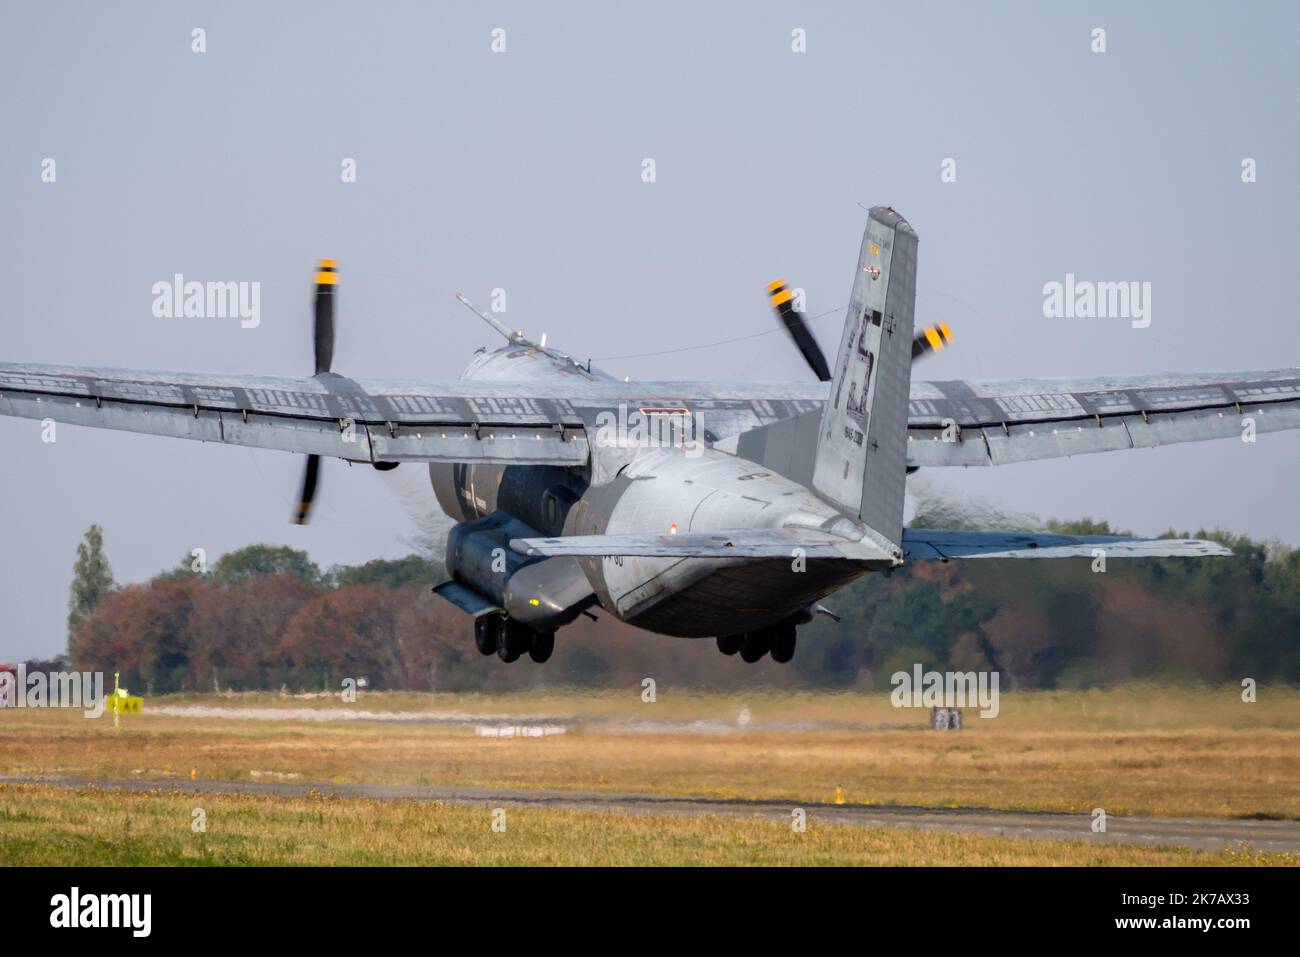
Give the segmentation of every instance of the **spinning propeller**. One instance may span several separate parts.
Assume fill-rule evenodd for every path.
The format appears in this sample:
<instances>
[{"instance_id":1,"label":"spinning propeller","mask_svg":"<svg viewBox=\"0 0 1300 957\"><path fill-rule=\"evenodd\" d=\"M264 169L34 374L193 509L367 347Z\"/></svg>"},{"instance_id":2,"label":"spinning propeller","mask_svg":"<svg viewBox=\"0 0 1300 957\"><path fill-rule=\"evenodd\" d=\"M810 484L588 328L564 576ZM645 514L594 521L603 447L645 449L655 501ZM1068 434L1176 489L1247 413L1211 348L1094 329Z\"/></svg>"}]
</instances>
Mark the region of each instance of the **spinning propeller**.
<instances>
[{"instance_id":1,"label":"spinning propeller","mask_svg":"<svg viewBox=\"0 0 1300 957\"><path fill-rule=\"evenodd\" d=\"M825 357L807 324L806 317L795 309L793 304L794 296L783 280L777 280L768 285L769 298L790 337L818 379L823 382L829 381L832 377Z\"/></svg>"},{"instance_id":2,"label":"spinning propeller","mask_svg":"<svg viewBox=\"0 0 1300 957\"><path fill-rule=\"evenodd\" d=\"M335 334L334 320L335 292L338 276L334 259L320 259L315 278L316 288L314 307L314 333L315 376L330 372L333 358ZM308 454L306 462L302 489L293 519L294 523L300 525L306 524L311 510L318 484L320 464L320 455Z\"/></svg>"},{"instance_id":3,"label":"spinning propeller","mask_svg":"<svg viewBox=\"0 0 1300 957\"><path fill-rule=\"evenodd\" d=\"M827 361L808 325L806 316L793 307L794 296L783 280L776 280L768 285L769 299L783 326L819 381L829 381L832 377ZM912 357L914 361L925 354L942 349L952 341L952 331L946 323L925 327L912 341Z\"/></svg>"}]
</instances>

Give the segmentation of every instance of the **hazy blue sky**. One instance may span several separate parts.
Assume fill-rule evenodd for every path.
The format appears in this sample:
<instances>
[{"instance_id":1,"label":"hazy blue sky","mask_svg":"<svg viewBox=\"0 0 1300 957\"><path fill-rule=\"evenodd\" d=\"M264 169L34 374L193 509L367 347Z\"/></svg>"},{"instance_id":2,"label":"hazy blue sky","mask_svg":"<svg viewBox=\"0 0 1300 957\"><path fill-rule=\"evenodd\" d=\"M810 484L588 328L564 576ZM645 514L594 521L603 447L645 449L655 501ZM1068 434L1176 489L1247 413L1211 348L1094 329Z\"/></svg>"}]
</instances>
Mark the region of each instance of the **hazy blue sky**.
<instances>
[{"instance_id":1,"label":"hazy blue sky","mask_svg":"<svg viewBox=\"0 0 1300 957\"><path fill-rule=\"evenodd\" d=\"M857 203L894 205L921 234L918 317L955 326L956 346L922 366L917 378L973 378L1265 368L1300 364L1295 278L1300 255L1297 12L1290 4L681 4L8 3L0 15L0 269L3 360L309 375L312 260L337 257L342 275L336 371L355 376L453 378L493 334L452 299L458 289L485 303L493 286L508 290L508 321L584 358L654 352L774 329L762 287L778 275L807 290L810 314L846 302L865 218ZM74 548L87 525L100 522L118 581L143 580L199 545L211 555L258 540L302 546L324 565L405 554L410 518L377 473L328 461L312 526L289 525L302 462L288 455L68 428L49 446L34 421L1 419L0 660L60 651ZM1045 516L1098 516L1145 533L1213 525L1300 543L1295 490L1300 434L1263 435L1255 446L1229 441L982 470L922 472L930 487ZM640 378L806 378L800 358L779 333L719 348L604 362L611 371ZM260 281L262 324L153 318L151 285L179 271L191 279ZM1043 284L1065 277L1152 282L1152 324L1043 318ZM841 311L814 324L825 349L838 343ZM1242 158L1258 161L1258 183L1241 182ZM207 29L207 53L191 53L192 28ZM358 182L340 182L343 158L356 158ZM57 183L40 182L43 158L56 159ZM656 159L657 183L640 181L644 157ZM956 159L957 182L940 182L941 162ZM495 27L506 30L507 53L490 52ZM1106 53L1090 52L1095 27L1106 29ZM807 53L791 52L793 29L806 30Z\"/></svg>"}]
</instances>

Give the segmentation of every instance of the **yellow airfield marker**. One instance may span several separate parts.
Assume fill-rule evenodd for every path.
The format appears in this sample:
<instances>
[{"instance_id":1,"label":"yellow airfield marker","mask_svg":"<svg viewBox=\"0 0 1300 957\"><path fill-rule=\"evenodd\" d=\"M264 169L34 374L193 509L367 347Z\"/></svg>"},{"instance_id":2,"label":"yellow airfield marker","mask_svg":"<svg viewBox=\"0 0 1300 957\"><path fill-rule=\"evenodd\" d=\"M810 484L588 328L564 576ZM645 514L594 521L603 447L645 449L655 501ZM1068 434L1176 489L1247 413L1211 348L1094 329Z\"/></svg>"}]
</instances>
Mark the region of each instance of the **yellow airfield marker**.
<instances>
[{"instance_id":1,"label":"yellow airfield marker","mask_svg":"<svg viewBox=\"0 0 1300 957\"><path fill-rule=\"evenodd\" d=\"M120 672L114 672L114 690L106 705L113 713L115 729L120 727L120 714L142 714L143 700L140 696L130 696L128 690L120 686Z\"/></svg>"}]
</instances>

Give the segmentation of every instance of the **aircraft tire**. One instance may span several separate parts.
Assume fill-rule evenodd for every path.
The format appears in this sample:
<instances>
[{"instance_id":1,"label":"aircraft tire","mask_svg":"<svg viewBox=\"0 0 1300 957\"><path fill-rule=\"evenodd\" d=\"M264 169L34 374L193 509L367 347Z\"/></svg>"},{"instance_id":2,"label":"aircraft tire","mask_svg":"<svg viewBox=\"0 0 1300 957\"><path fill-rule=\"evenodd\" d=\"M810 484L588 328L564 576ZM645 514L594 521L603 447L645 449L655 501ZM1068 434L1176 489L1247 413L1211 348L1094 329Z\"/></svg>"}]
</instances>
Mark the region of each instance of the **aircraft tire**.
<instances>
[{"instance_id":1,"label":"aircraft tire","mask_svg":"<svg viewBox=\"0 0 1300 957\"><path fill-rule=\"evenodd\" d=\"M485 615L477 618L474 623L474 635L475 645L480 654L487 656L497 653L497 627L499 619L494 615Z\"/></svg>"},{"instance_id":2,"label":"aircraft tire","mask_svg":"<svg viewBox=\"0 0 1300 957\"><path fill-rule=\"evenodd\" d=\"M553 652L555 638L554 633L536 633L532 639L528 653L531 660L537 663L543 663L550 659Z\"/></svg>"},{"instance_id":3,"label":"aircraft tire","mask_svg":"<svg viewBox=\"0 0 1300 957\"><path fill-rule=\"evenodd\" d=\"M773 661L784 664L792 660L795 652L797 636L795 626L791 625L777 627L772 644L770 654Z\"/></svg>"},{"instance_id":4,"label":"aircraft tire","mask_svg":"<svg viewBox=\"0 0 1300 957\"><path fill-rule=\"evenodd\" d=\"M730 656L735 654L740 650L743 638L743 635L719 635L716 639L718 649L722 654Z\"/></svg>"},{"instance_id":5,"label":"aircraft tire","mask_svg":"<svg viewBox=\"0 0 1300 957\"><path fill-rule=\"evenodd\" d=\"M743 637L740 649L740 656L747 663L755 663L768 652L770 645L769 633L763 630L746 633Z\"/></svg>"},{"instance_id":6,"label":"aircraft tire","mask_svg":"<svg viewBox=\"0 0 1300 957\"><path fill-rule=\"evenodd\" d=\"M496 652L499 658L507 663L515 661L530 647L532 634L530 629L510 619L506 619L497 630L498 638Z\"/></svg>"}]
</instances>

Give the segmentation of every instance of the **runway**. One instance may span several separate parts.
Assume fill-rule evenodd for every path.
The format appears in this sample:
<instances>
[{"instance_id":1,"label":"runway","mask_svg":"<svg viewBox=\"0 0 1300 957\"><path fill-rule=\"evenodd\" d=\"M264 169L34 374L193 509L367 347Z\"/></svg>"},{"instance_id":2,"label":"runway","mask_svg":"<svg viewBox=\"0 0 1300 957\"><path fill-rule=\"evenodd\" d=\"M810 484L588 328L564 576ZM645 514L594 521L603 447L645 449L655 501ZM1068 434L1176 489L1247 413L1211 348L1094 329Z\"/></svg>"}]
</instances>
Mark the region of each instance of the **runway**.
<instances>
[{"instance_id":1,"label":"runway","mask_svg":"<svg viewBox=\"0 0 1300 957\"><path fill-rule=\"evenodd\" d=\"M371 722L487 729L542 727L635 734L680 734L725 735L741 732L802 733L813 731L916 731L921 721L874 724L850 721L786 721L756 720L739 714L735 720L705 719L630 719L626 717L573 714L519 714L437 710L393 711L348 707L238 707L214 705L154 705L148 709L148 716L259 721L350 722Z\"/></svg>"},{"instance_id":2,"label":"runway","mask_svg":"<svg viewBox=\"0 0 1300 957\"><path fill-rule=\"evenodd\" d=\"M1173 847L1212 851L1246 845L1259 852L1300 853L1300 820L1107 817L1105 832L1093 832L1092 815L983 809L958 809L718 799L604 792L297 782L207 781L166 781L30 775L0 777L0 784L40 784L71 789L90 788L210 794L303 796L314 793L340 797L391 801L406 800L512 807L533 807L668 814L714 814L757 817L788 823L796 807L805 810L808 823L866 827L914 828L993 837L1014 837Z\"/></svg>"}]
</instances>

